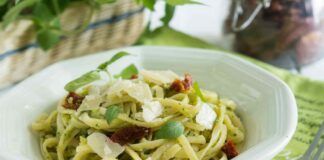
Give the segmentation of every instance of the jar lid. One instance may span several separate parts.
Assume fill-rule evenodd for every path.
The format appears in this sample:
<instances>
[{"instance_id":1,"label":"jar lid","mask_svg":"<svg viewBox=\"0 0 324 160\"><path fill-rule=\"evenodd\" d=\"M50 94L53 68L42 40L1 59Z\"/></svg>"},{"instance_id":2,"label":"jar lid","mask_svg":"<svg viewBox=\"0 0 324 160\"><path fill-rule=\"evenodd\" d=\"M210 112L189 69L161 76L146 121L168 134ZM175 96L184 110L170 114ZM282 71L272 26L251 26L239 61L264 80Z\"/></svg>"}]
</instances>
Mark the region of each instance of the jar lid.
<instances>
[{"instance_id":1,"label":"jar lid","mask_svg":"<svg viewBox=\"0 0 324 160\"><path fill-rule=\"evenodd\" d=\"M244 13L243 4L245 1L246 0L235 0L233 1L234 5L233 14L231 25L232 30L236 32L241 31L248 27L252 22L258 14L263 8L267 8L270 7L271 1L272 0L255 0L257 1L256 5L254 9L251 13L240 25L238 23L240 15L241 17Z\"/></svg>"}]
</instances>

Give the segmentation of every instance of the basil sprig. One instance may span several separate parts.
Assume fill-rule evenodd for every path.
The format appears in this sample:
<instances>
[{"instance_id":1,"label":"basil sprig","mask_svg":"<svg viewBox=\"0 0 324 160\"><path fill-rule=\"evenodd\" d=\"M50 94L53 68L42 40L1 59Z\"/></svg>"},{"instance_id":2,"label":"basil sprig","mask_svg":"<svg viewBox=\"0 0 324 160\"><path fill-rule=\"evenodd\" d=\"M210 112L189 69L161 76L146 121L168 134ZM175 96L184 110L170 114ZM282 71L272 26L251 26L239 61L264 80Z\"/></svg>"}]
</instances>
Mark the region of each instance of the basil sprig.
<instances>
[{"instance_id":1,"label":"basil sprig","mask_svg":"<svg viewBox=\"0 0 324 160\"><path fill-rule=\"evenodd\" d=\"M111 106L109 106L106 111L105 114L105 119L106 119L108 123L110 123L115 119L116 119L119 114L120 113L122 112L121 108L119 106L115 105Z\"/></svg>"},{"instance_id":2,"label":"basil sprig","mask_svg":"<svg viewBox=\"0 0 324 160\"><path fill-rule=\"evenodd\" d=\"M192 0L166 0L166 3L170 5L175 5L173 6L178 5L193 4L200 4L202 3Z\"/></svg>"},{"instance_id":3,"label":"basil sprig","mask_svg":"<svg viewBox=\"0 0 324 160\"><path fill-rule=\"evenodd\" d=\"M138 70L134 64L132 64L126 67L126 68L122 70L120 74L114 75L115 79L116 78L120 77L124 79L128 79L132 76L136 74L138 74ZM97 67L97 69L102 70L106 70L109 65L121 58L125 56L131 55L129 53L122 51L120 52L115 55L109 60L101 64Z\"/></svg>"},{"instance_id":4,"label":"basil sprig","mask_svg":"<svg viewBox=\"0 0 324 160\"><path fill-rule=\"evenodd\" d=\"M99 65L97 68L101 70L105 70L109 65L121 58L125 56L130 55L129 53L122 51L120 52L119 52L116 54L109 60Z\"/></svg>"},{"instance_id":5,"label":"basil sprig","mask_svg":"<svg viewBox=\"0 0 324 160\"><path fill-rule=\"evenodd\" d=\"M206 101L203 95L197 82L194 82L193 87L197 96L201 98L200 99L204 102Z\"/></svg>"},{"instance_id":6,"label":"basil sprig","mask_svg":"<svg viewBox=\"0 0 324 160\"><path fill-rule=\"evenodd\" d=\"M169 121L160 128L155 134L155 139L173 139L178 137L184 133L184 127L181 122L173 121Z\"/></svg>"},{"instance_id":7,"label":"basil sprig","mask_svg":"<svg viewBox=\"0 0 324 160\"><path fill-rule=\"evenodd\" d=\"M90 83L100 79L100 75L98 70L94 70L96 71L91 71L86 73L78 78L70 82L65 85L64 89L70 92L74 92L75 91L79 88Z\"/></svg>"},{"instance_id":8,"label":"basil sprig","mask_svg":"<svg viewBox=\"0 0 324 160\"><path fill-rule=\"evenodd\" d=\"M98 69L89 72L66 84L64 88L68 91L71 92L73 92L82 87L90 83L100 79L100 71L106 71L107 67L114 62L121 58L130 54L126 52L120 52L116 54L111 58L111 59L103 63L96 68ZM133 72L136 68L134 69L135 66L131 66L131 67L124 71L125 72L120 74L123 76L127 76Z\"/></svg>"},{"instance_id":9,"label":"basil sprig","mask_svg":"<svg viewBox=\"0 0 324 160\"><path fill-rule=\"evenodd\" d=\"M133 64L129 65L129 66L122 70L120 74L114 75L115 78L121 77L123 79L130 79L133 75L137 75L139 73L138 70L134 64Z\"/></svg>"}]
</instances>

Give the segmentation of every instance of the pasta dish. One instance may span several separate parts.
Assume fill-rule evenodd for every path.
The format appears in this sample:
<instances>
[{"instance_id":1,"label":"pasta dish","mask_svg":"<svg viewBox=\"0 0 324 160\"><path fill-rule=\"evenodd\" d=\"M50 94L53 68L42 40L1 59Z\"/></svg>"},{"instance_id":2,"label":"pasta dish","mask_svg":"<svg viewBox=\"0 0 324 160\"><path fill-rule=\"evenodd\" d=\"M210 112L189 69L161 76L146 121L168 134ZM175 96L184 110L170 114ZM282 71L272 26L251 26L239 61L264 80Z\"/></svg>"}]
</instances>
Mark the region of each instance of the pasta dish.
<instances>
[{"instance_id":1,"label":"pasta dish","mask_svg":"<svg viewBox=\"0 0 324 160\"><path fill-rule=\"evenodd\" d=\"M36 132L40 140L40 149L44 160L131 160L183 160L187 159L194 160L224 160L231 159L238 155L237 146L244 142L244 128L239 117L235 113L236 104L232 100L221 98L214 92L202 89L189 73L182 77L169 70L162 71L142 69L138 70L134 64L129 65L117 75L112 75L108 70L110 64L125 56L130 56L125 52L119 52L108 61L98 66L95 70L88 72L67 84L64 89L69 93L60 100L55 110L48 114L41 115L31 126L32 130Z\"/></svg>"}]
</instances>

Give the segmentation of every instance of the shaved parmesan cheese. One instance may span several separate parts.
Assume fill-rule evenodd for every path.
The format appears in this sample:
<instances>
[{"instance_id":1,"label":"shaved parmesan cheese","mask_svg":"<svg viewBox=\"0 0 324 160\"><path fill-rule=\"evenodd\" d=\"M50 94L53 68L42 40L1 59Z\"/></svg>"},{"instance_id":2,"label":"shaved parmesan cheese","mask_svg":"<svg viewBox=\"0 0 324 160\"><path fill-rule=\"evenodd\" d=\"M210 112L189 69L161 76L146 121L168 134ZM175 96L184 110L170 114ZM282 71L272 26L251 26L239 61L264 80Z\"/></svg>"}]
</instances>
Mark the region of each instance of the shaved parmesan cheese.
<instances>
[{"instance_id":1,"label":"shaved parmesan cheese","mask_svg":"<svg viewBox=\"0 0 324 160\"><path fill-rule=\"evenodd\" d=\"M87 137L87 142L91 149L102 158L104 159L115 158L123 152L125 148L117 143L115 143L109 139L106 135L103 134L98 132L95 132L93 133Z\"/></svg>"},{"instance_id":2,"label":"shaved parmesan cheese","mask_svg":"<svg viewBox=\"0 0 324 160\"><path fill-rule=\"evenodd\" d=\"M96 132L94 133L93 133L87 137L87 142L89 146L90 146L93 151L101 157L105 157L105 153L104 148L106 145L107 138L104 134Z\"/></svg>"},{"instance_id":3,"label":"shaved parmesan cheese","mask_svg":"<svg viewBox=\"0 0 324 160\"><path fill-rule=\"evenodd\" d=\"M112 96L114 95L121 96L121 91L126 90L131 87L133 86L133 82L129 80L118 80L108 89L107 94L108 96Z\"/></svg>"},{"instance_id":4,"label":"shaved parmesan cheese","mask_svg":"<svg viewBox=\"0 0 324 160\"><path fill-rule=\"evenodd\" d=\"M201 125L205 127L207 129L212 129L214 123L217 117L217 116L214 110L206 103L202 103L201 105L201 109L200 110L196 116L196 122Z\"/></svg>"},{"instance_id":5,"label":"shaved parmesan cheese","mask_svg":"<svg viewBox=\"0 0 324 160\"><path fill-rule=\"evenodd\" d=\"M161 104L159 103L161 102L155 101L148 101L150 102L145 102L143 106L142 105L143 113L143 117L144 121L148 122L152 122L155 119L162 114L163 110L163 108Z\"/></svg>"},{"instance_id":6,"label":"shaved parmesan cheese","mask_svg":"<svg viewBox=\"0 0 324 160\"><path fill-rule=\"evenodd\" d=\"M88 107L99 107L99 106L102 101L102 97L98 95L87 95L83 101L83 104L84 102L87 106L88 104Z\"/></svg>"},{"instance_id":7,"label":"shaved parmesan cheese","mask_svg":"<svg viewBox=\"0 0 324 160\"><path fill-rule=\"evenodd\" d=\"M87 95L80 106L77 111L77 113L80 113L84 111L90 110L94 110L99 108L101 103L103 102L103 97L102 97L98 95Z\"/></svg>"},{"instance_id":8,"label":"shaved parmesan cheese","mask_svg":"<svg viewBox=\"0 0 324 160\"><path fill-rule=\"evenodd\" d=\"M122 92L126 93L131 97L142 103L144 103L144 101L150 101L153 99L151 91L149 86L145 83L135 83L129 80L119 80L113 84L108 90L107 93L108 99L115 96L122 96Z\"/></svg>"},{"instance_id":9,"label":"shaved parmesan cheese","mask_svg":"<svg viewBox=\"0 0 324 160\"><path fill-rule=\"evenodd\" d=\"M95 85L93 85L89 87L89 95L100 95L100 87Z\"/></svg>"},{"instance_id":10,"label":"shaved parmesan cheese","mask_svg":"<svg viewBox=\"0 0 324 160\"><path fill-rule=\"evenodd\" d=\"M118 143L114 143L113 141L108 138L107 139L106 144L104 148L105 157L114 157L114 158L121 154L124 150L125 148L119 144Z\"/></svg>"},{"instance_id":11,"label":"shaved parmesan cheese","mask_svg":"<svg viewBox=\"0 0 324 160\"><path fill-rule=\"evenodd\" d=\"M143 70L139 73L143 76L144 80L155 84L161 85L169 83L172 83L175 79L179 79L179 76L175 73L169 70L165 71L157 71Z\"/></svg>"},{"instance_id":12,"label":"shaved parmesan cheese","mask_svg":"<svg viewBox=\"0 0 324 160\"><path fill-rule=\"evenodd\" d=\"M139 84L134 83L132 87L131 87L126 90L125 90L128 94L130 96L140 102L143 103L146 101L151 101L153 99L151 91L149 86L147 85L149 84L143 83L137 83Z\"/></svg>"}]
</instances>

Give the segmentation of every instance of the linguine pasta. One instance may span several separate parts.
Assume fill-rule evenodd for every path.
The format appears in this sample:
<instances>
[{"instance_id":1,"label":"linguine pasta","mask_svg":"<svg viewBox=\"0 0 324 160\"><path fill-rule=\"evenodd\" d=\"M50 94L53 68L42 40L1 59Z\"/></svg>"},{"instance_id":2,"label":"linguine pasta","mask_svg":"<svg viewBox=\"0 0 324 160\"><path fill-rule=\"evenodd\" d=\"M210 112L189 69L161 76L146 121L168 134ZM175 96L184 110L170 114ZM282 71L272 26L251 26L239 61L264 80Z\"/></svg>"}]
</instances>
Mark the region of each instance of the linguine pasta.
<instances>
[{"instance_id":1,"label":"linguine pasta","mask_svg":"<svg viewBox=\"0 0 324 160\"><path fill-rule=\"evenodd\" d=\"M201 160L223 160L230 159L237 155L235 145L242 143L244 139L244 128L239 118L235 113L236 106L233 101L221 98L214 92L199 89L198 85L194 85L190 75L186 74L185 77L180 77L171 71L155 71L143 70L137 75L130 79L112 78L100 84L90 83L68 94L58 103L56 110L47 115L43 115L32 125L32 129L37 132L40 138L40 148L44 160L98 160L102 159L107 160L119 159L124 160L132 159L137 160L176 160L180 159Z\"/></svg>"}]
</instances>

